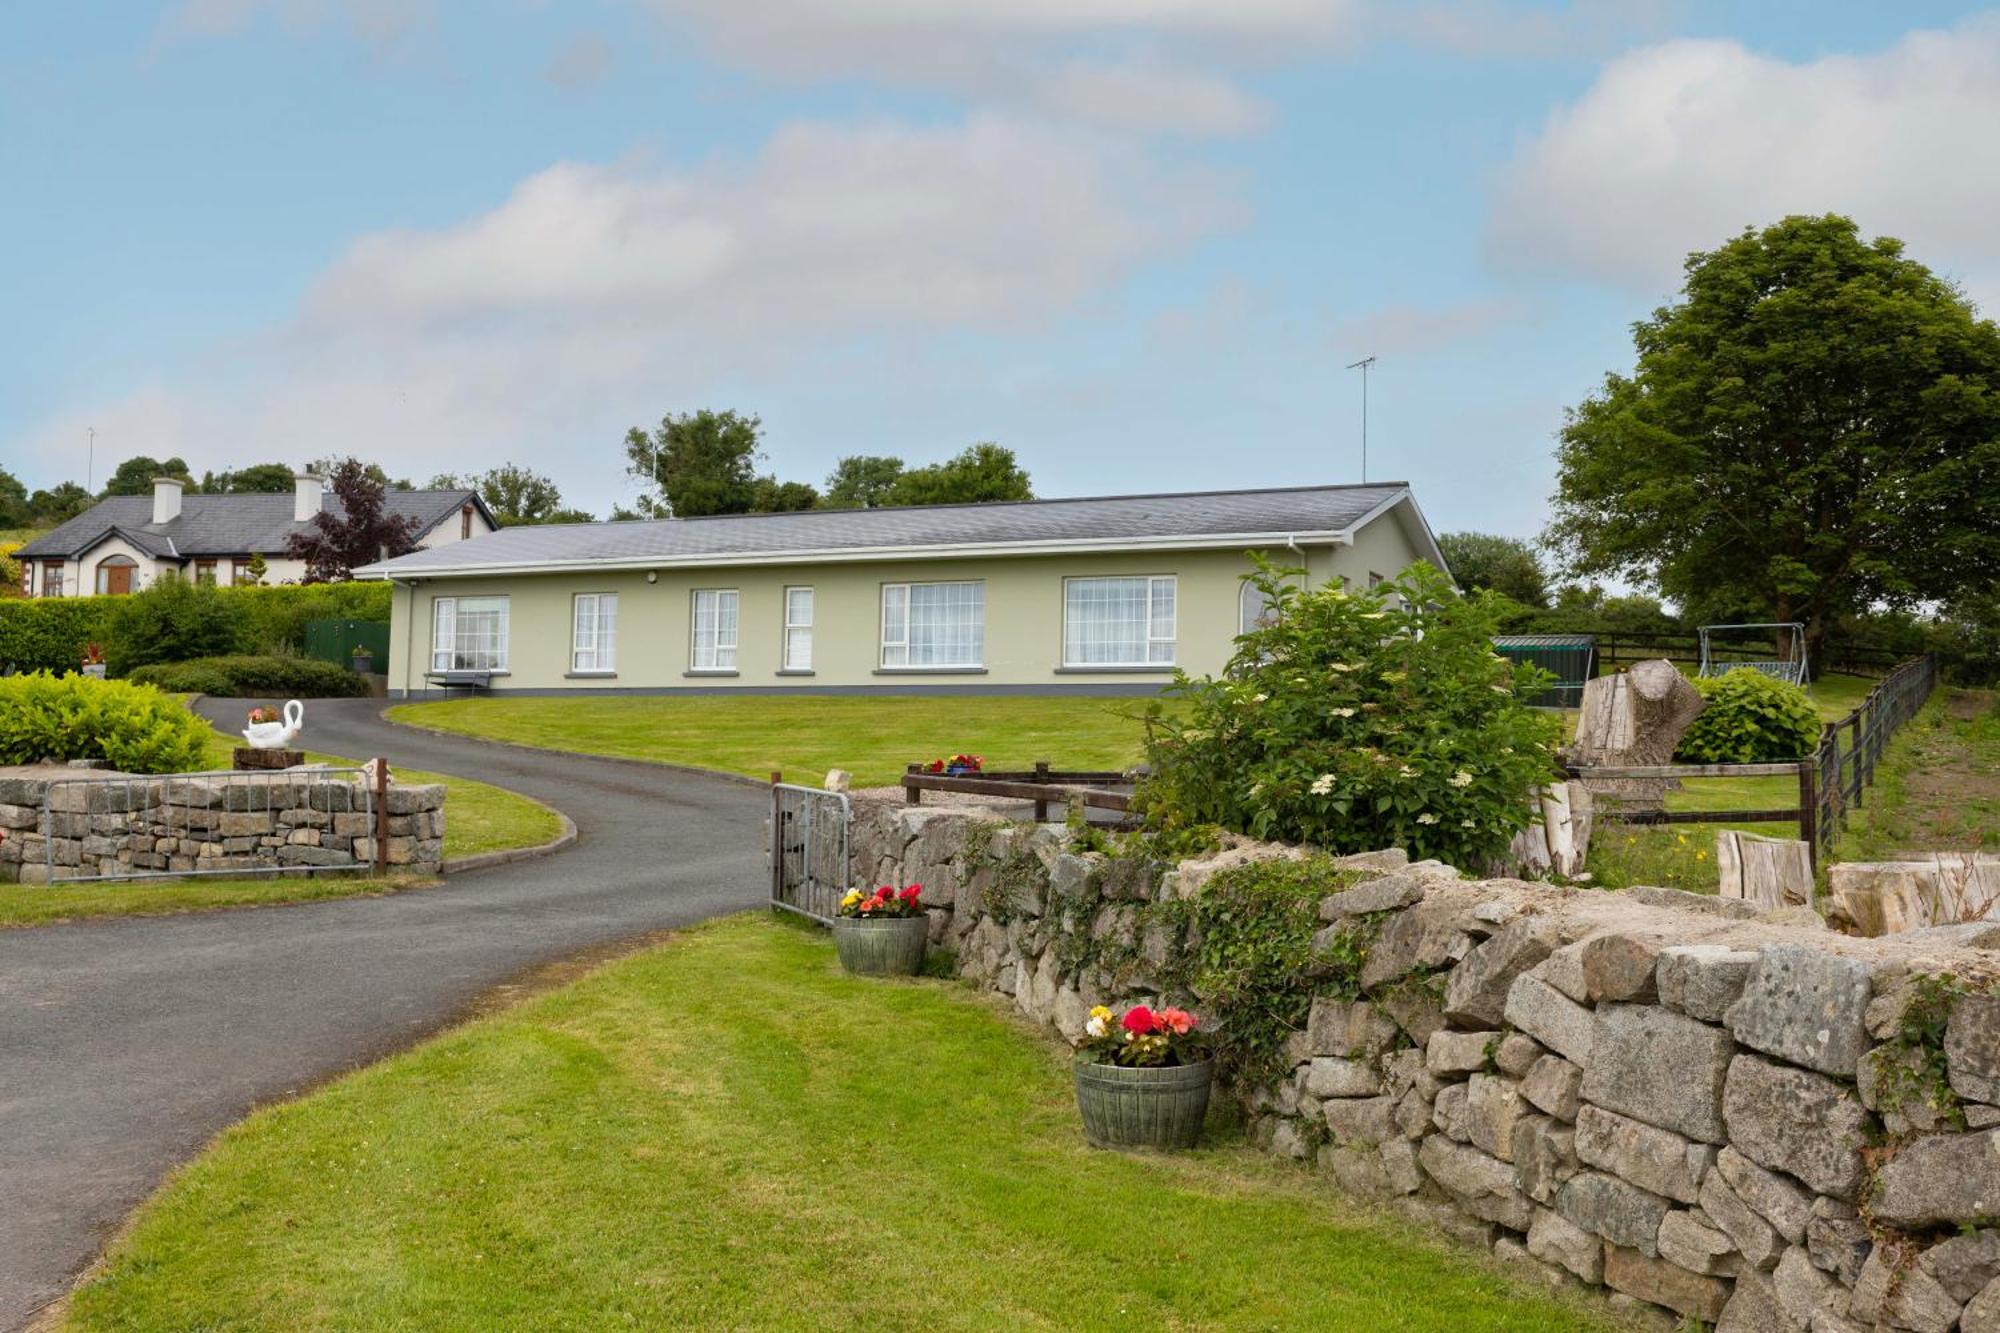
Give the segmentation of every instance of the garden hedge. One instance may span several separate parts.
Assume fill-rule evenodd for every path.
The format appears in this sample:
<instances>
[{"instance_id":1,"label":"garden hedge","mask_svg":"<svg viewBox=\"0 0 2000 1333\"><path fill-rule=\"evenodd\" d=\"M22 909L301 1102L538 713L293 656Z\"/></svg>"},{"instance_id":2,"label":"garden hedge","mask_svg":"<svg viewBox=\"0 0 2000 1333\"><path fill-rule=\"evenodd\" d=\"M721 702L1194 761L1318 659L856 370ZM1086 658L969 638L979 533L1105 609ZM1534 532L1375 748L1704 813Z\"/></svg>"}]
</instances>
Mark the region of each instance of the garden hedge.
<instances>
[{"instance_id":1,"label":"garden hedge","mask_svg":"<svg viewBox=\"0 0 2000 1333\"><path fill-rule=\"evenodd\" d=\"M198 658L180 662L150 664L133 670L128 678L134 683L154 686L169 692L206 694L223 697L359 697L368 693L364 679L344 667L310 658L235 655Z\"/></svg>"},{"instance_id":2,"label":"garden hedge","mask_svg":"<svg viewBox=\"0 0 2000 1333\"><path fill-rule=\"evenodd\" d=\"M149 663L212 655L259 655L302 648L306 621L327 618L387 621L390 617L391 587L382 583L213 587L174 580L160 582L133 596L13 599L0 601L0 672L71 671L78 666L85 643L103 644L115 675ZM173 616L158 615L171 602L176 610ZM121 624L131 628L129 637L117 632Z\"/></svg>"},{"instance_id":3,"label":"garden hedge","mask_svg":"<svg viewBox=\"0 0 2000 1333\"><path fill-rule=\"evenodd\" d=\"M89 759L104 760L120 772L165 773L188 771L202 767L212 729L175 700L150 687L74 674L60 677L41 672L0 678L0 765Z\"/></svg>"},{"instance_id":4,"label":"garden hedge","mask_svg":"<svg viewBox=\"0 0 2000 1333\"><path fill-rule=\"evenodd\" d=\"M1817 746L1822 725L1817 711L1802 688L1747 667L1693 682L1707 703L1681 737L1674 757L1683 762L1710 764L1784 762L1807 758Z\"/></svg>"}]
</instances>

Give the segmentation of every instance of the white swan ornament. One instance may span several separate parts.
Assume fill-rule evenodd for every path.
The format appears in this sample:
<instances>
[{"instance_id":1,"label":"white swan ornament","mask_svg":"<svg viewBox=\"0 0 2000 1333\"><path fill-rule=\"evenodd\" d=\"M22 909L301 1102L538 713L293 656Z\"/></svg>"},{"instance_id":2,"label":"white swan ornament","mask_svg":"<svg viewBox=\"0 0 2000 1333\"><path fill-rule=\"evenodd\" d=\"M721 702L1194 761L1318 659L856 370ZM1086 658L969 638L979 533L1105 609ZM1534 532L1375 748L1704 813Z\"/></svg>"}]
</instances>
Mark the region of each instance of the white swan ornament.
<instances>
[{"instance_id":1,"label":"white swan ornament","mask_svg":"<svg viewBox=\"0 0 2000 1333\"><path fill-rule=\"evenodd\" d=\"M264 750L287 749L302 733L303 707L299 700L293 699L284 704L281 722L262 722L249 725L241 733L253 748Z\"/></svg>"}]
</instances>

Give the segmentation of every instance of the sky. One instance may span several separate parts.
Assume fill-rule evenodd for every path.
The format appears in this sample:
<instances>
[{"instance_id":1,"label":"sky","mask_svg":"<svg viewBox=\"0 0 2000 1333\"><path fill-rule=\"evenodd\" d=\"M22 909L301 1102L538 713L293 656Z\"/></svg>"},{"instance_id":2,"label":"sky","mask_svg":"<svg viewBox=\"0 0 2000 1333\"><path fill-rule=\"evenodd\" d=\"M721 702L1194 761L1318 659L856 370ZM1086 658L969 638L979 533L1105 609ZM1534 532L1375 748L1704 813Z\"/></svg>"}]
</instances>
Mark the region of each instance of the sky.
<instances>
[{"instance_id":1,"label":"sky","mask_svg":"<svg viewBox=\"0 0 2000 1333\"><path fill-rule=\"evenodd\" d=\"M552 475L570 502L603 513L636 492L622 472L624 431L701 407L758 413L779 476L818 482L843 454L887 452L930 463L986 439L1014 448L1043 496L1362 481L1360 358L1370 355L1367 480L1409 480L1434 526L1532 536L1545 522L1562 413L1631 361L1630 324L1673 296L1684 256L1792 212L1848 212L1868 234L1892 234L1990 310L2000 285L2000 14L1954 4L1660 0L778 0L116 0L94 5L8 5L0 19L0 463L35 488L85 476L92 427L98 485L120 457L178 455L200 470L353 453L414 479L514 462Z\"/></svg>"}]
</instances>

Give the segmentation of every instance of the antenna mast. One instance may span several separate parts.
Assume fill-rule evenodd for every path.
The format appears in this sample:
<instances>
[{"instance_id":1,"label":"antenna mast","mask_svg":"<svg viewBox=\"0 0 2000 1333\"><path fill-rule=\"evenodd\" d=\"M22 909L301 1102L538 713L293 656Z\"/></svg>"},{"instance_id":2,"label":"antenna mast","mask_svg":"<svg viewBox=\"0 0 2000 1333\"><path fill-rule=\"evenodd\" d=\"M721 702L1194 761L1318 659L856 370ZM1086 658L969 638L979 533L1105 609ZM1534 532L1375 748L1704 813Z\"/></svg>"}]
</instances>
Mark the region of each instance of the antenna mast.
<instances>
[{"instance_id":1,"label":"antenna mast","mask_svg":"<svg viewBox=\"0 0 2000 1333\"><path fill-rule=\"evenodd\" d=\"M1350 363L1346 369L1360 369L1362 381L1361 412L1361 482L1367 483L1368 404L1368 370L1376 361L1376 357L1371 354L1354 363Z\"/></svg>"}]
</instances>

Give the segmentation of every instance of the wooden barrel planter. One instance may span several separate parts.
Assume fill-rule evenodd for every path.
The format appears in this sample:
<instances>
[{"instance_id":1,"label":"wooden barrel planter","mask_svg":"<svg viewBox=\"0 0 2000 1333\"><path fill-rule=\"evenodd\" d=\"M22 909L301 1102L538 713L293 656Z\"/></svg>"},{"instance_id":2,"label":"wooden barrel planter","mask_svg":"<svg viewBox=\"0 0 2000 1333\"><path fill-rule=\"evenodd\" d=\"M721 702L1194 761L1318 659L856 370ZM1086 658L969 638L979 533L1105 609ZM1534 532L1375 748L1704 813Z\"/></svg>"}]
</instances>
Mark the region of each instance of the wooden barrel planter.
<instances>
[{"instance_id":1,"label":"wooden barrel planter","mask_svg":"<svg viewBox=\"0 0 2000 1333\"><path fill-rule=\"evenodd\" d=\"M1196 1145L1203 1127L1212 1082L1213 1062L1208 1059L1195 1064L1164 1067L1130 1067L1080 1060L1074 1065L1076 1097L1086 1139L1095 1148L1141 1147L1163 1149L1186 1149Z\"/></svg>"},{"instance_id":2,"label":"wooden barrel planter","mask_svg":"<svg viewBox=\"0 0 2000 1333\"><path fill-rule=\"evenodd\" d=\"M927 914L909 917L876 919L853 917L835 917L832 929L838 957L844 969L851 974L868 976L914 975L921 971L925 955L929 926Z\"/></svg>"}]
</instances>

